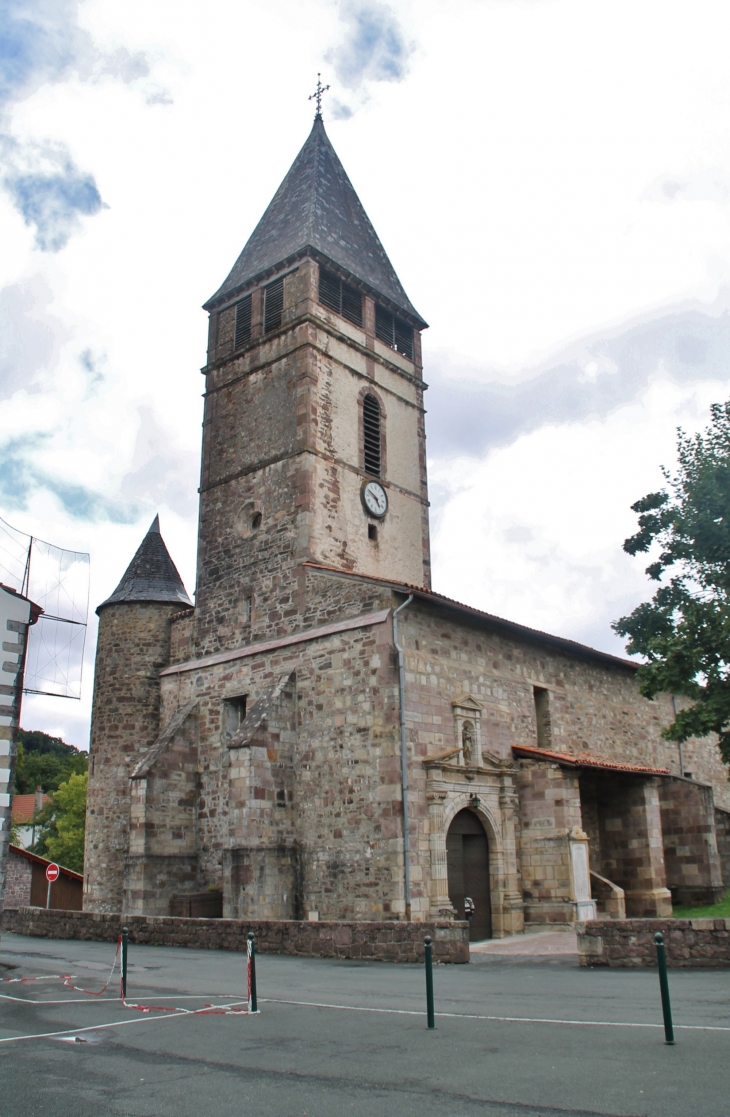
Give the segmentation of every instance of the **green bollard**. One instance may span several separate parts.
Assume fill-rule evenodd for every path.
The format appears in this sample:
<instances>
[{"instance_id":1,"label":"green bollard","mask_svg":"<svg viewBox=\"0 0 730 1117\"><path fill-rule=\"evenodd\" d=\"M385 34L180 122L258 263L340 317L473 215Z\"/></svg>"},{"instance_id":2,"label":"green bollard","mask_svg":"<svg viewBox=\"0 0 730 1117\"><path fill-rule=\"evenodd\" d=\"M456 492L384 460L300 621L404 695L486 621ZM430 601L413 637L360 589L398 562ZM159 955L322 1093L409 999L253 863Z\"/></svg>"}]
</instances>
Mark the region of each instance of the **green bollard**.
<instances>
[{"instance_id":1,"label":"green bollard","mask_svg":"<svg viewBox=\"0 0 730 1117\"><path fill-rule=\"evenodd\" d=\"M249 993L249 1011L252 1013L258 1013L257 1004L256 975L255 960L255 940L253 932L249 932L247 937L250 950Z\"/></svg>"},{"instance_id":2,"label":"green bollard","mask_svg":"<svg viewBox=\"0 0 730 1117\"><path fill-rule=\"evenodd\" d=\"M675 1044L671 1010L667 971L666 952L662 932L656 932L654 937L656 946L657 959L665 1033L665 1043L671 1045Z\"/></svg>"},{"instance_id":3,"label":"green bollard","mask_svg":"<svg viewBox=\"0 0 730 1117\"><path fill-rule=\"evenodd\" d=\"M434 997L433 992L433 971L432 948L432 941L430 936L426 936L425 940L425 961L426 983L427 1011L427 1029L435 1029Z\"/></svg>"},{"instance_id":4,"label":"green bollard","mask_svg":"<svg viewBox=\"0 0 730 1117\"><path fill-rule=\"evenodd\" d=\"M126 1001L127 991L127 977L128 955L128 928L123 926L122 933L122 948L121 971L121 976L122 998Z\"/></svg>"}]
</instances>

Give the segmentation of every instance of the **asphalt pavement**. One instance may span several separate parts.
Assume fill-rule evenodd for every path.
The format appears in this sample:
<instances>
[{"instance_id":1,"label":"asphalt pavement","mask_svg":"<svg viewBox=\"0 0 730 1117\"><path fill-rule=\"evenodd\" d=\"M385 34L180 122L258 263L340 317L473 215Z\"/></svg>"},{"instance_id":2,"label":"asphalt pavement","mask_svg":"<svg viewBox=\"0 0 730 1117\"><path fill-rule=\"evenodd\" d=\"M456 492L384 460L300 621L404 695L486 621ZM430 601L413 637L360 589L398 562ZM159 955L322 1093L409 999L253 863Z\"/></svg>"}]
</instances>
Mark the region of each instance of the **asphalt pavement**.
<instances>
[{"instance_id":1,"label":"asphalt pavement","mask_svg":"<svg viewBox=\"0 0 730 1117\"><path fill-rule=\"evenodd\" d=\"M473 1117L722 1117L730 1111L730 971L669 971L677 1041L674 1047L665 1046L656 971L579 970L574 954L477 954L470 965L435 967L436 1030L426 1030L424 967L259 955L257 968L260 1015L177 1012L246 1002L244 954L130 945L128 1000L165 1009L146 1013L121 1006L115 982L104 997L94 998L65 987L56 974L74 974L73 985L99 989L108 975L114 950L110 944L38 939L3 934L0 949L0 1117L46 1117L284 1117Z\"/></svg>"}]
</instances>

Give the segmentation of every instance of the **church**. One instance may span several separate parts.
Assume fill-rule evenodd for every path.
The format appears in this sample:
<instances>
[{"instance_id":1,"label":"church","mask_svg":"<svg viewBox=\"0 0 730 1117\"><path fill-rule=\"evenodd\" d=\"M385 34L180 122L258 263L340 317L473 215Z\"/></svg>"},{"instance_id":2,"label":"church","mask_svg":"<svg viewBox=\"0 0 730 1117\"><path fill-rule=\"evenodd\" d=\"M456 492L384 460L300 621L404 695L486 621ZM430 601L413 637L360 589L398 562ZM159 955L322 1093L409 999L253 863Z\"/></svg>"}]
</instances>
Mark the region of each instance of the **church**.
<instances>
[{"instance_id":1,"label":"church","mask_svg":"<svg viewBox=\"0 0 730 1117\"><path fill-rule=\"evenodd\" d=\"M422 334L427 324L409 299L332 145L318 110L310 135L225 281L204 307L209 314L195 602L190 599L154 520L115 592L101 604L91 733L84 895L85 911L155 915L182 914L282 920L469 920L472 940L571 926L578 919L671 915L672 901L713 902L730 882L730 784L714 740L668 743L660 733L673 719L674 696L641 697L634 663L472 608L431 589Z\"/></svg>"}]
</instances>

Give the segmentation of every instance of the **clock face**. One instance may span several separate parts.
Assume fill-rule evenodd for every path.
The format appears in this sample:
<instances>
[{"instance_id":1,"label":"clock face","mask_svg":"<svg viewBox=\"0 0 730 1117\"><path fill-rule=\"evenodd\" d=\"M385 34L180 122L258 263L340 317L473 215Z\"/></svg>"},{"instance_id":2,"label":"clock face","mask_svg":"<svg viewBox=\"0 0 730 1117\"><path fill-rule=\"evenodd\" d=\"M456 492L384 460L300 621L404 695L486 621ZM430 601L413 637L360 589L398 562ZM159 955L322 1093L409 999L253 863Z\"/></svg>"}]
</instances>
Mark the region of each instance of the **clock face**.
<instances>
[{"instance_id":1,"label":"clock face","mask_svg":"<svg viewBox=\"0 0 730 1117\"><path fill-rule=\"evenodd\" d=\"M362 499L365 509L370 515L381 519L386 513L388 508L388 502L387 495L384 488L379 482L370 480L364 484L361 491Z\"/></svg>"}]
</instances>

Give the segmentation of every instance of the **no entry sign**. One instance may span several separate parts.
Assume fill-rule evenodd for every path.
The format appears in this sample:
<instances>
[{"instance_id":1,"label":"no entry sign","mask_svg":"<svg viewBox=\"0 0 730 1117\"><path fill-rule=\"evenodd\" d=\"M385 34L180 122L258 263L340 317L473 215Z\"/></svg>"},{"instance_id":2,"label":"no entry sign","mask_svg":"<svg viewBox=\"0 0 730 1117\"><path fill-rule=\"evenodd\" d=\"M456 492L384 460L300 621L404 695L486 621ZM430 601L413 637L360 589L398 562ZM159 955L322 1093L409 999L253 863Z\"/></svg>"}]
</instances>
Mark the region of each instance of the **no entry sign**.
<instances>
[{"instance_id":1,"label":"no entry sign","mask_svg":"<svg viewBox=\"0 0 730 1117\"><path fill-rule=\"evenodd\" d=\"M52 863L47 866L45 873L46 877L49 883L53 883L59 878L60 872L59 865Z\"/></svg>"}]
</instances>

